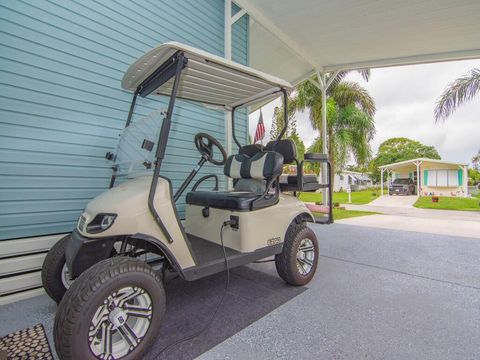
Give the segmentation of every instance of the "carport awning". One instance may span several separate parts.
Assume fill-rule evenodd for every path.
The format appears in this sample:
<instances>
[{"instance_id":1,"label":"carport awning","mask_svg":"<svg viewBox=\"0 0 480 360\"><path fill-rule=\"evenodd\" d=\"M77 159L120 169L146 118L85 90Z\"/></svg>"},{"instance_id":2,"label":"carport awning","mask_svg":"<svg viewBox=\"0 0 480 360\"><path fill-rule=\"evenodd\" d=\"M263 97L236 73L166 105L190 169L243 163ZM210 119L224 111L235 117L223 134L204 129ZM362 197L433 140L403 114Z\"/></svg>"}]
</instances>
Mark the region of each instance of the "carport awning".
<instances>
[{"instance_id":1,"label":"carport awning","mask_svg":"<svg viewBox=\"0 0 480 360\"><path fill-rule=\"evenodd\" d=\"M305 79L316 72L325 73L341 70L390 66L441 61L480 58L480 0L440 0L420 1L408 0L404 1L390 0L381 1L367 0L343 0L339 1L317 0L235 0L250 16L250 66L283 78L295 84Z\"/></svg>"}]
</instances>

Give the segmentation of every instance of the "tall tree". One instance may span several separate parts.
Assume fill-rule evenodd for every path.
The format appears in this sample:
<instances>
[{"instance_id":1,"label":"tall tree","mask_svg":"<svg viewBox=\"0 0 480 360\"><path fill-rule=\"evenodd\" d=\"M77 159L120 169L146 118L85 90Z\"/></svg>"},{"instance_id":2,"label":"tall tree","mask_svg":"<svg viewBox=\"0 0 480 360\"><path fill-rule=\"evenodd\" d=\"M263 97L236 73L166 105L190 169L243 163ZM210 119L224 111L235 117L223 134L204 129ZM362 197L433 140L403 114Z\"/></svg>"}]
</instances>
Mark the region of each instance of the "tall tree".
<instances>
[{"instance_id":1,"label":"tall tree","mask_svg":"<svg viewBox=\"0 0 480 360\"><path fill-rule=\"evenodd\" d=\"M480 149L479 149L476 155L473 156L471 161L473 166L476 170L480 170Z\"/></svg>"},{"instance_id":2,"label":"tall tree","mask_svg":"<svg viewBox=\"0 0 480 360\"><path fill-rule=\"evenodd\" d=\"M377 154L371 162L370 165L370 169L372 173L372 179L377 182L380 181L380 173L379 166L385 165L397 162L418 158L441 159L441 158L437 150L432 146L425 145L417 141L402 137L398 137L389 139L383 142L379 147Z\"/></svg>"},{"instance_id":3,"label":"tall tree","mask_svg":"<svg viewBox=\"0 0 480 360\"><path fill-rule=\"evenodd\" d=\"M284 137L290 139L295 143L297 151L297 159L302 160L304 156L305 150L305 146L303 142L298 135L296 128L296 120L294 111L289 111L287 131ZM275 107L270 132L270 139L276 139L280 134L284 126L284 116L282 107Z\"/></svg>"},{"instance_id":4,"label":"tall tree","mask_svg":"<svg viewBox=\"0 0 480 360\"><path fill-rule=\"evenodd\" d=\"M371 151L369 143L375 133L375 127L373 118L376 109L373 98L358 83L344 81L347 72L340 72L327 91L327 122L328 154L334 168L331 181L333 185L333 173L341 171L351 156L359 165L363 165L371 158ZM313 128L321 131L322 97L320 89L311 82L307 81L299 85L296 93L290 100L289 105L291 109L300 111L309 110L309 117ZM321 135L311 147L321 149ZM364 78L368 79L370 74L368 69L360 72Z\"/></svg>"},{"instance_id":5,"label":"tall tree","mask_svg":"<svg viewBox=\"0 0 480 360\"><path fill-rule=\"evenodd\" d=\"M452 114L458 107L471 100L480 92L480 68L474 68L468 73L449 84L437 101L434 113L435 121L444 120Z\"/></svg>"}]
</instances>

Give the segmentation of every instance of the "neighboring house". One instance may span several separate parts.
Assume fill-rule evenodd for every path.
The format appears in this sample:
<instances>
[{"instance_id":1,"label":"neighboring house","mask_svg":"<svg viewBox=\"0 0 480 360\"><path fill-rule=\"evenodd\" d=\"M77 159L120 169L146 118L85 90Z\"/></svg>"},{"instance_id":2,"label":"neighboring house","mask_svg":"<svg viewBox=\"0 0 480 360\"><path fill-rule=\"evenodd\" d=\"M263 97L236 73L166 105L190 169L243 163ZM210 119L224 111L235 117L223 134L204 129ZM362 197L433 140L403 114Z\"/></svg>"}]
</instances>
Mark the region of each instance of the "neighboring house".
<instances>
[{"instance_id":1,"label":"neighboring house","mask_svg":"<svg viewBox=\"0 0 480 360\"><path fill-rule=\"evenodd\" d=\"M78 2L46 1L4 1L0 14L1 51L0 64L0 113L0 298L19 290L39 291L41 285L39 271L46 250L64 233L72 231L80 214L88 201L108 188L111 174L111 163L105 159L105 153L115 149L119 134L124 128L133 94L121 89L121 80L129 65L145 52L161 43L175 40L223 57L226 53L225 0L193 1L160 1L146 2L82 0ZM206 131L225 144L225 114L202 106L177 100L167 154L162 166L162 173L172 179L174 189L178 187L198 161L200 155L193 144L194 134ZM249 15L243 15L232 25L231 56L233 61L248 65L249 43ZM150 97L145 99L139 98L135 109L134 122L156 110L166 108L166 99ZM248 119L245 111L235 117L236 135L246 144ZM205 164L199 176L209 173L223 174L223 168ZM177 204L181 215L185 206L182 198ZM24 272L20 277L10 277L15 271ZM233 4L232 15L240 10ZM182 124L176 120L182 115Z\"/></svg>"},{"instance_id":2,"label":"neighboring house","mask_svg":"<svg viewBox=\"0 0 480 360\"><path fill-rule=\"evenodd\" d=\"M393 179L400 178L410 178L416 183L416 189L421 189L416 195L425 196L429 196L433 195L442 196L455 196L466 197L468 193L468 169L466 164L446 161L423 158L414 159L381 166L380 165L381 175L381 189L383 195L385 182L387 187Z\"/></svg>"},{"instance_id":3,"label":"neighboring house","mask_svg":"<svg viewBox=\"0 0 480 360\"><path fill-rule=\"evenodd\" d=\"M373 182L368 174L359 172L345 170L338 174L335 174L334 183L334 191L345 191L348 187L353 191L363 190L369 187L373 186Z\"/></svg>"}]
</instances>

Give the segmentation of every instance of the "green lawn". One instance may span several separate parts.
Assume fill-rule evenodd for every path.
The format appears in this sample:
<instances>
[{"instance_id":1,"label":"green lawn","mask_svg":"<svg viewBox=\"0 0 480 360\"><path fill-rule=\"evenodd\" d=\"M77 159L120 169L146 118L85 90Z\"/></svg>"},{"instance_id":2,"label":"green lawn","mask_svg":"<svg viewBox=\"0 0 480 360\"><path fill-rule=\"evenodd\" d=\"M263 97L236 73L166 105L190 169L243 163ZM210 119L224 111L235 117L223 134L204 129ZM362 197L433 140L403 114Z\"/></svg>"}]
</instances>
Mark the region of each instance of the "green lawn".
<instances>
[{"instance_id":1,"label":"green lawn","mask_svg":"<svg viewBox=\"0 0 480 360\"><path fill-rule=\"evenodd\" d=\"M360 205L369 203L378 197L380 192L376 190L363 190L365 191L352 192L351 194L352 204ZM300 200L307 202L322 202L322 193L316 193L306 192L300 194ZM334 202L342 204L348 204L348 193L344 192L335 192L333 196Z\"/></svg>"},{"instance_id":2,"label":"green lawn","mask_svg":"<svg viewBox=\"0 0 480 360\"><path fill-rule=\"evenodd\" d=\"M339 220L354 217L364 216L377 214L378 213L366 211L361 211L347 210L335 208L333 210L333 216L334 220ZM318 217L325 216L325 214L320 213L316 213L314 212L313 214Z\"/></svg>"},{"instance_id":3,"label":"green lawn","mask_svg":"<svg viewBox=\"0 0 480 360\"><path fill-rule=\"evenodd\" d=\"M420 197L413 206L420 208L432 209L451 210L477 211L480 211L480 200L477 198L446 197L439 197L439 202L437 203L432 202L431 197Z\"/></svg>"}]
</instances>

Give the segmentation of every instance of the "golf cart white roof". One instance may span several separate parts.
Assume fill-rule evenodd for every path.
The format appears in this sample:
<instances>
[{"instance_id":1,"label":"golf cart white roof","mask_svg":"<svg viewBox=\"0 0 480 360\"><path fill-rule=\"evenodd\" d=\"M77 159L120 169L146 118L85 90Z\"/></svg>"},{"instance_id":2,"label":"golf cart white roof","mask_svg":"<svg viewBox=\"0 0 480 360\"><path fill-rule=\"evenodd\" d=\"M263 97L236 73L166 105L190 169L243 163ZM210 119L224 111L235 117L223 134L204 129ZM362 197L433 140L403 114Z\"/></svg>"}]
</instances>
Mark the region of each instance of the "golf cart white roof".
<instances>
[{"instance_id":1,"label":"golf cart white roof","mask_svg":"<svg viewBox=\"0 0 480 360\"><path fill-rule=\"evenodd\" d=\"M276 77L195 48L176 42L167 42L156 47L146 53L129 67L122 80L122 88L133 91L168 59L178 51L183 51L188 62L182 73L177 95L180 98L223 107L230 109L236 106L252 102L256 99L267 97L271 93L273 98L277 96L280 89L290 90L293 86L286 81ZM153 92L153 94L170 96L174 79L172 78Z\"/></svg>"}]
</instances>

